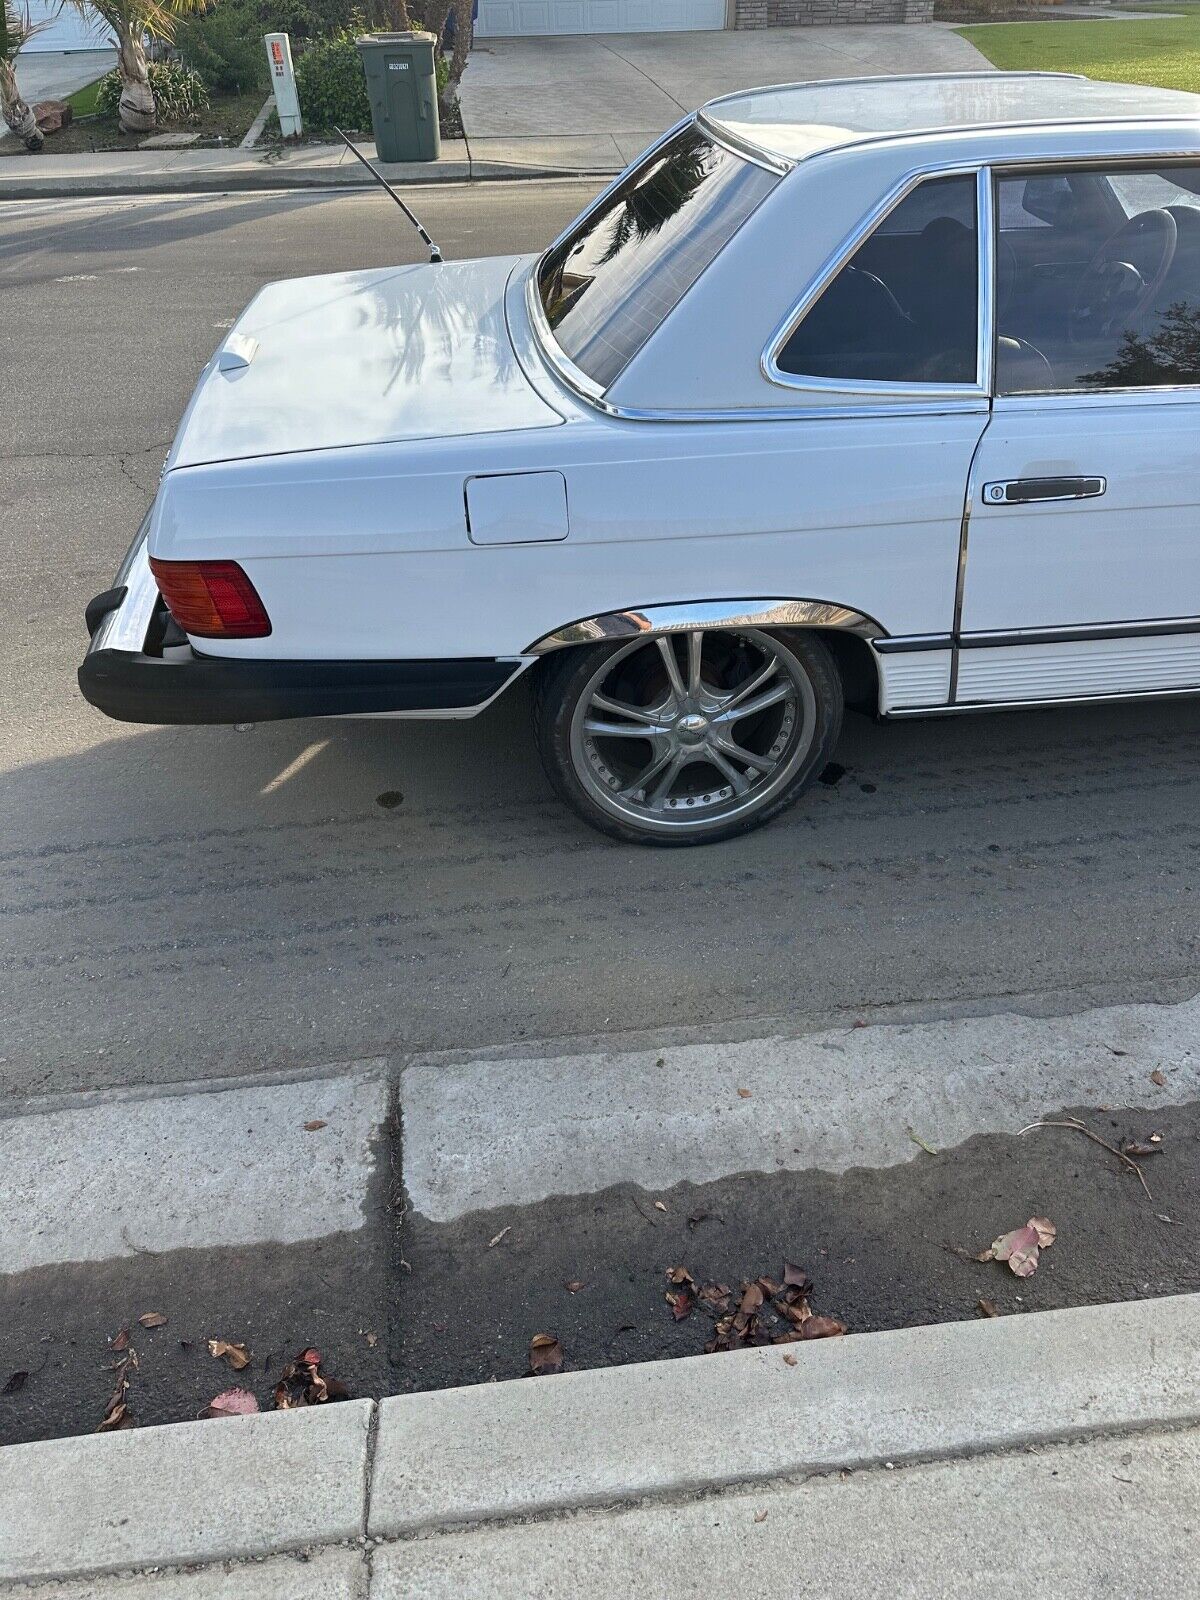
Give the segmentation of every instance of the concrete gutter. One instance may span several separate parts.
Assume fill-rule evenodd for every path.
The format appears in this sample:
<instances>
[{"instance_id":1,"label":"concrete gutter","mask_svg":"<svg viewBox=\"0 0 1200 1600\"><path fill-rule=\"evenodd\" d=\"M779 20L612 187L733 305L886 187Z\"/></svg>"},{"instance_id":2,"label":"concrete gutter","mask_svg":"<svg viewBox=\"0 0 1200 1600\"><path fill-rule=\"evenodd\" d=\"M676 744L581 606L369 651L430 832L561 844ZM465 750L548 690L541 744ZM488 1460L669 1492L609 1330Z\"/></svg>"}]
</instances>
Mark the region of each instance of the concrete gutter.
<instances>
[{"instance_id":1,"label":"concrete gutter","mask_svg":"<svg viewBox=\"0 0 1200 1600\"><path fill-rule=\"evenodd\" d=\"M1200 1424L1200 1294L858 1336L812 1344L778 1347L392 1398L311 1410L15 1446L0 1452L0 1581L9 1583L264 1557L369 1538L387 1540L626 1504L760 1485L850 1468L978 1459L984 1455L1098 1436Z\"/></svg>"}]
</instances>

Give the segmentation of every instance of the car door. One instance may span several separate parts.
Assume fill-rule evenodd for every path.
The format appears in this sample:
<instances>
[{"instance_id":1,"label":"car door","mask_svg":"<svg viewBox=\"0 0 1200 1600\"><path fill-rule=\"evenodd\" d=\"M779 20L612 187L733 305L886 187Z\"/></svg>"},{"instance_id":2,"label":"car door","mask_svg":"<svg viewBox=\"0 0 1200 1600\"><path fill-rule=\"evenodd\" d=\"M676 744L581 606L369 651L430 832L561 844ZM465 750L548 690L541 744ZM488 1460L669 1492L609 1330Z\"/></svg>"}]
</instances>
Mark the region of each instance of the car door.
<instances>
[{"instance_id":1,"label":"car door","mask_svg":"<svg viewBox=\"0 0 1200 1600\"><path fill-rule=\"evenodd\" d=\"M995 178L997 336L993 415L973 462L954 692L955 703L1025 702L1200 688L1200 165L1161 164L1150 167L999 173Z\"/></svg>"}]
</instances>

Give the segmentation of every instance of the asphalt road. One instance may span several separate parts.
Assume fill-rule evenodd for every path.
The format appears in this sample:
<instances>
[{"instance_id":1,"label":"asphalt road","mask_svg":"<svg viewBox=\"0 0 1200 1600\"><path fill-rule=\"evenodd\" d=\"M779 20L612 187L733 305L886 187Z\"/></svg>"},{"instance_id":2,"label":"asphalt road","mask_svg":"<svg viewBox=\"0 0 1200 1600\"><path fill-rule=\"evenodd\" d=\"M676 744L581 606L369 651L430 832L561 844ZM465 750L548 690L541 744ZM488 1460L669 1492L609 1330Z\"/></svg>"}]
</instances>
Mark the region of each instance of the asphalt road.
<instances>
[{"instance_id":1,"label":"asphalt road","mask_svg":"<svg viewBox=\"0 0 1200 1600\"><path fill-rule=\"evenodd\" d=\"M212 1077L398 1053L645 1029L648 1033L922 1002L990 1009L1011 995L1100 1002L1177 997L1193 987L1200 702L888 725L851 718L827 782L769 830L709 850L663 853L617 846L589 832L554 801L532 751L522 690L473 724L300 723L255 729L138 730L106 722L76 692L84 602L107 583L144 509L193 379L231 319L266 279L420 257L402 219L382 196L278 195L13 205L0 210L0 305L4 370L0 542L7 578L0 596L0 1083L6 1096ZM531 248L549 238L588 197L589 186L565 182L420 191L421 215L450 257Z\"/></svg>"}]
</instances>

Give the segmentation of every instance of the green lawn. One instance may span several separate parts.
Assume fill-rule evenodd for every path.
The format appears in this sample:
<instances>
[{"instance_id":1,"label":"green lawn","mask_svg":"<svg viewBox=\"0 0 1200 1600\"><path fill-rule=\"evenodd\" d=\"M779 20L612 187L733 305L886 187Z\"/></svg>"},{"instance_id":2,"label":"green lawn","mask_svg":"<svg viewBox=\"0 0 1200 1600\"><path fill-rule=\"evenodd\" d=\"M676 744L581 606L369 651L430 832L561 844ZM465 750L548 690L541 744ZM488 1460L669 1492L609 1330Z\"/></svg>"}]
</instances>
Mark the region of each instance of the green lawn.
<instances>
[{"instance_id":1,"label":"green lawn","mask_svg":"<svg viewBox=\"0 0 1200 1600\"><path fill-rule=\"evenodd\" d=\"M72 108L75 117L94 115L97 96L102 79L97 79L95 82L77 91L68 97L68 103Z\"/></svg>"},{"instance_id":2,"label":"green lawn","mask_svg":"<svg viewBox=\"0 0 1200 1600\"><path fill-rule=\"evenodd\" d=\"M1006 70L1025 69L1079 72L1093 78L1155 85L1200 92L1200 4L1183 8L1177 17L1148 18L1144 21L1064 21L968 26L958 30L997 67Z\"/></svg>"}]
</instances>

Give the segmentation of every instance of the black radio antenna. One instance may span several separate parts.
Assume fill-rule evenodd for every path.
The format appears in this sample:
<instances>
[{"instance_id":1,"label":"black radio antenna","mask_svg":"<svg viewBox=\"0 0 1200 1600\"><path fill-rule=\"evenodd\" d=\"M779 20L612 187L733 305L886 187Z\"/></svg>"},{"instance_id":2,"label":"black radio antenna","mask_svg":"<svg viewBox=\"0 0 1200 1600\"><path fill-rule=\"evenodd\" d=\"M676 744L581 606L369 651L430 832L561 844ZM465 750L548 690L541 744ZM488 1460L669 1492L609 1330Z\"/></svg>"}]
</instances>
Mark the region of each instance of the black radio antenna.
<instances>
[{"instance_id":1,"label":"black radio antenna","mask_svg":"<svg viewBox=\"0 0 1200 1600\"><path fill-rule=\"evenodd\" d=\"M339 127L335 131L351 151L395 202L413 225L429 250L431 263L441 263L443 258L439 248L414 213L399 194L388 182L373 164Z\"/></svg>"}]
</instances>

